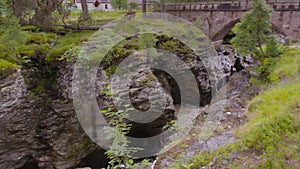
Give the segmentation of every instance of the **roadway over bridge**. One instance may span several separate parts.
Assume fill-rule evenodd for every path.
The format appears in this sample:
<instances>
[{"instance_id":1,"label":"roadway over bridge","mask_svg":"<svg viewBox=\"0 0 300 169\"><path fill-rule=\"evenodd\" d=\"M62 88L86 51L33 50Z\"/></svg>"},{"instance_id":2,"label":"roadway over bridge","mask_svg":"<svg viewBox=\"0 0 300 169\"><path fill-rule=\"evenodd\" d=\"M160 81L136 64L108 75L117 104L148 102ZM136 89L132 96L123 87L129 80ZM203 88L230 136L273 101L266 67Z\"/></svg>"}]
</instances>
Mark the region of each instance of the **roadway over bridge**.
<instances>
[{"instance_id":1,"label":"roadway over bridge","mask_svg":"<svg viewBox=\"0 0 300 169\"><path fill-rule=\"evenodd\" d=\"M202 28L211 41L217 41L222 40L225 36L234 26L240 19L243 14L250 9L250 0L232 0L228 1L224 0L225 1L211 2L201 2L179 3L166 3L165 5L166 11L164 12L177 16L181 17L192 22L196 22L199 17L202 23ZM272 27L276 32L294 39L300 40L300 0L277 0L277 3L273 0L268 0L267 2L271 8L272 7L274 11L271 17Z\"/></svg>"}]
</instances>

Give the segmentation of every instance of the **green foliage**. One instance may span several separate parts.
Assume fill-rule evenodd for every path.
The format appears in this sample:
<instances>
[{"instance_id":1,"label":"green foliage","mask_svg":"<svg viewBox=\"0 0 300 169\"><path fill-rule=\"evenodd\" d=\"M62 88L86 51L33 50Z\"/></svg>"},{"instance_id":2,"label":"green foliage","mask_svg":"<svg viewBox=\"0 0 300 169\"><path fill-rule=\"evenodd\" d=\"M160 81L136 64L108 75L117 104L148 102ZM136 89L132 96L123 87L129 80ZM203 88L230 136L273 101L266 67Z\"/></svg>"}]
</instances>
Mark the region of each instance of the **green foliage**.
<instances>
[{"instance_id":1,"label":"green foliage","mask_svg":"<svg viewBox=\"0 0 300 169\"><path fill-rule=\"evenodd\" d=\"M243 156L243 158L235 159L234 166L230 166L236 169L236 166L243 166L247 163L246 154L260 156L259 159L255 159L256 163L250 160L248 161L253 166L259 168L299 168L299 153L300 149L299 145L300 139L300 99L299 70L300 64L299 55L300 49L289 49L278 59L280 60L269 66L270 76L277 77L275 83L269 85L268 89L252 99L249 105L247 114L248 118L248 122L236 131L237 139L234 143L219 148L215 151L211 152L203 151L193 157L189 164L183 168L200 168L209 164L213 161L214 164L217 164L225 158L231 158L229 154L235 153L239 156ZM284 84L277 84L278 80L284 80ZM265 58L268 59L275 59L273 58Z\"/></svg>"},{"instance_id":2,"label":"green foliage","mask_svg":"<svg viewBox=\"0 0 300 169\"><path fill-rule=\"evenodd\" d=\"M204 152L195 156L194 157L191 162L191 166L190 164L189 168L197 168L197 167L199 168L204 166L210 163L210 162L213 158L212 154L209 154L209 152Z\"/></svg>"},{"instance_id":3,"label":"green foliage","mask_svg":"<svg viewBox=\"0 0 300 169\"><path fill-rule=\"evenodd\" d=\"M276 41L274 37L271 37L269 41L267 42L265 51L267 52L265 53L267 57L273 57L271 58L278 57L280 56L281 53L282 55L282 51L279 44Z\"/></svg>"},{"instance_id":4,"label":"green foliage","mask_svg":"<svg viewBox=\"0 0 300 169\"><path fill-rule=\"evenodd\" d=\"M267 57L262 48L263 44L268 42L270 38L271 26L270 18L272 11L270 7L266 3L264 0L254 0L250 2L252 7L250 11L245 13L241 18L241 22L237 23L233 30L236 36L231 40L232 45L236 48L237 52L242 55L246 55L250 53L254 54L260 57Z\"/></svg>"},{"instance_id":5,"label":"green foliage","mask_svg":"<svg viewBox=\"0 0 300 169\"><path fill-rule=\"evenodd\" d=\"M65 31L66 29L62 26L53 26L52 29L52 31L57 32L61 31Z\"/></svg>"},{"instance_id":6,"label":"green foliage","mask_svg":"<svg viewBox=\"0 0 300 169\"><path fill-rule=\"evenodd\" d=\"M73 47L69 49L64 53L62 55L58 60L67 60L65 61L70 62L74 61L75 57L76 59L80 51L80 47L76 46L74 47Z\"/></svg>"},{"instance_id":7,"label":"green foliage","mask_svg":"<svg viewBox=\"0 0 300 169\"><path fill-rule=\"evenodd\" d=\"M23 26L20 28L24 31L33 32L38 32L41 30L36 26L32 25L28 25L27 26Z\"/></svg>"},{"instance_id":8,"label":"green foliage","mask_svg":"<svg viewBox=\"0 0 300 169\"><path fill-rule=\"evenodd\" d=\"M261 83L258 82L263 82L260 84L268 83L277 83L287 79L287 78L292 79L298 79L300 73L299 68L300 64L300 60L298 56L300 51L300 49L294 48L285 49L281 47L279 47L278 51L282 52L285 51L282 56L283 57L277 58L261 58L262 65L256 68L256 72L258 73L259 77L257 77L261 80L258 80L254 77L251 79L253 83L259 84Z\"/></svg>"},{"instance_id":9,"label":"green foliage","mask_svg":"<svg viewBox=\"0 0 300 169\"><path fill-rule=\"evenodd\" d=\"M124 9L122 10L127 9L128 5L127 4L127 0L111 0L110 2L114 9L118 9L119 10Z\"/></svg>"},{"instance_id":10,"label":"green foliage","mask_svg":"<svg viewBox=\"0 0 300 169\"><path fill-rule=\"evenodd\" d=\"M132 153L134 153L141 149L129 147L130 141L126 138L126 134L128 134L132 125L133 124L126 123L125 121L128 117L128 111L134 110L132 109L134 108L129 108L130 105L124 105L125 110L114 111L114 108L110 105L109 104L107 109L101 111L106 117L110 118L109 123L110 127L106 127L104 128L106 135L108 139L113 139L112 144L106 154L110 160L109 163L108 169L116 169L120 168L120 165L125 165L125 168L138 168L137 164L134 164L134 157L132 157ZM102 91L102 93L106 94L107 97L111 97L111 93L107 91Z\"/></svg>"},{"instance_id":11,"label":"green foliage","mask_svg":"<svg viewBox=\"0 0 300 169\"><path fill-rule=\"evenodd\" d=\"M0 44L4 47L4 51L7 52L8 56L9 57L14 59L18 62L19 60L17 56L17 50L19 46L25 45L28 35L26 32L21 31L21 26L20 28L19 20L14 16L10 14L7 14L2 20L1 29L3 33L2 34L0 37Z\"/></svg>"},{"instance_id":12,"label":"green foliage","mask_svg":"<svg viewBox=\"0 0 300 169\"><path fill-rule=\"evenodd\" d=\"M2 59L0 59L0 77L3 76L5 77L6 76L14 72L15 69L19 67L19 66L6 60Z\"/></svg>"},{"instance_id":13,"label":"green foliage","mask_svg":"<svg viewBox=\"0 0 300 169\"><path fill-rule=\"evenodd\" d=\"M186 57L191 56L193 55L193 51L190 48L180 41L166 36L160 36L149 33L145 33L138 36L132 37L122 41L110 49L105 56L101 61L103 61L101 63L104 68L105 69L108 76L112 74L113 74L117 67L119 62L123 60L123 58L124 58L130 55L134 52L138 50L142 50L146 49L145 54L150 55L156 57L162 56L161 54L154 49L153 48L161 49L166 50L170 52L175 53L185 54Z\"/></svg>"},{"instance_id":14,"label":"green foliage","mask_svg":"<svg viewBox=\"0 0 300 169\"><path fill-rule=\"evenodd\" d=\"M46 60L48 62L54 61L60 58L63 54L65 52L71 48L78 46L81 43L87 41L92 35L96 31L83 31L79 32L70 32L65 35L57 40L56 44L47 57Z\"/></svg>"},{"instance_id":15,"label":"green foliage","mask_svg":"<svg viewBox=\"0 0 300 169\"><path fill-rule=\"evenodd\" d=\"M135 10L138 9L138 3L135 1L131 2L127 5L129 5L129 9L131 10Z\"/></svg>"},{"instance_id":16,"label":"green foliage","mask_svg":"<svg viewBox=\"0 0 300 169\"><path fill-rule=\"evenodd\" d=\"M269 82L268 75L270 74L272 67L276 64L277 58L263 58L262 60L261 58L262 64L261 66L257 66L256 68L256 72L257 72L259 77L258 77L261 81L265 83L268 82Z\"/></svg>"},{"instance_id":17,"label":"green foliage","mask_svg":"<svg viewBox=\"0 0 300 169\"><path fill-rule=\"evenodd\" d=\"M186 57L190 56L194 54L192 50L186 45L180 41L178 40L166 37L164 38L168 39L164 41L159 43L159 49L162 49L168 51L172 53L178 53L185 54Z\"/></svg>"},{"instance_id":18,"label":"green foliage","mask_svg":"<svg viewBox=\"0 0 300 169\"><path fill-rule=\"evenodd\" d=\"M272 161L272 166L279 169L281 165L285 163L285 158L294 158L299 148L295 150L290 149L291 143L298 137L299 140L299 128L300 124L298 120L300 111L296 111L299 105L300 95L300 90L299 83L293 83L286 86L276 86L261 94L252 100L249 107L250 114L249 115L250 120L238 133L242 136L241 143L245 148L252 149L263 152L263 157L268 161L262 162L263 166Z\"/></svg>"},{"instance_id":19,"label":"green foliage","mask_svg":"<svg viewBox=\"0 0 300 169\"><path fill-rule=\"evenodd\" d=\"M220 0L165 0L165 2L174 2L178 3L189 2L220 2ZM240 0L230 0L230 2L238 1Z\"/></svg>"},{"instance_id":20,"label":"green foliage","mask_svg":"<svg viewBox=\"0 0 300 169\"><path fill-rule=\"evenodd\" d=\"M28 43L41 44L50 43L55 41L55 37L56 35L52 33L46 33L43 32L39 33L34 33L28 34L31 36L29 36L27 41Z\"/></svg>"},{"instance_id":21,"label":"green foliage","mask_svg":"<svg viewBox=\"0 0 300 169\"><path fill-rule=\"evenodd\" d=\"M129 39L121 41L121 42L114 46L110 49L102 60L102 64L104 67L108 76L114 73L117 68L119 61L120 61L124 58L130 55L135 51L139 49L139 45L138 47L137 42L138 39L134 38L130 39Z\"/></svg>"},{"instance_id":22,"label":"green foliage","mask_svg":"<svg viewBox=\"0 0 300 169\"><path fill-rule=\"evenodd\" d=\"M44 57L48 54L51 49L51 45L54 41L55 42L57 35L53 33L35 32L28 32L28 37L26 45L20 46L17 51L18 54L22 62L22 63L27 62L29 62L32 57Z\"/></svg>"},{"instance_id":23,"label":"green foliage","mask_svg":"<svg viewBox=\"0 0 300 169\"><path fill-rule=\"evenodd\" d=\"M109 119L109 127L104 127L105 132L108 139L112 140L112 144L106 154L110 160L107 169L119 169L122 164L124 168L136 169L139 168L146 168L150 166L148 160L144 160L139 164L134 162L135 158L131 154L143 149L129 146L130 142L126 137L129 132L131 128L132 124L128 123L128 112L134 110L134 108L130 108L130 105L123 105L124 109L116 111L116 110L112 105L108 104L106 109L100 111ZM111 99L113 97L110 89L112 84L107 84L104 88L100 93L107 99ZM115 98L116 100L120 100L120 98Z\"/></svg>"},{"instance_id":24,"label":"green foliage","mask_svg":"<svg viewBox=\"0 0 300 169\"><path fill-rule=\"evenodd\" d=\"M7 9L7 0L0 0L0 9Z\"/></svg>"},{"instance_id":25,"label":"green foliage","mask_svg":"<svg viewBox=\"0 0 300 169\"><path fill-rule=\"evenodd\" d=\"M291 48L284 52L284 53L276 63L276 64L272 69L269 75L268 74L268 79L272 82L276 82L276 83L284 80L289 79L299 80L300 76L300 56L299 58L300 49L296 48Z\"/></svg>"}]
</instances>

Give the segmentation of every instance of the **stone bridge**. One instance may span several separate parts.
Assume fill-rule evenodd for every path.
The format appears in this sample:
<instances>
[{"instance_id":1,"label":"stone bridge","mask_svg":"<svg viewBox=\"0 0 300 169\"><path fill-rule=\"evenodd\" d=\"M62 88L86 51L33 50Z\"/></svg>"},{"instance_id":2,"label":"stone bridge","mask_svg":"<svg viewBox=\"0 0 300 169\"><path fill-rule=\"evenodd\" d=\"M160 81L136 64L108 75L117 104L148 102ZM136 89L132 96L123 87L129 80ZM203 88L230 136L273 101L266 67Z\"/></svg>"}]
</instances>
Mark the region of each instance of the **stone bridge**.
<instances>
[{"instance_id":1,"label":"stone bridge","mask_svg":"<svg viewBox=\"0 0 300 169\"><path fill-rule=\"evenodd\" d=\"M192 22L196 22L198 18L201 18L202 28L211 41L218 41L222 40L225 36L234 26L240 19L243 14L250 9L250 0L230 0L232 1L212 2L202 2L180 3L166 3L165 5L166 11L164 12L171 14L181 17L188 20ZM278 33L291 38L292 39L300 40L300 0L277 0L277 2L269 0L267 1L268 5L274 9L271 19L273 30Z\"/></svg>"}]
</instances>

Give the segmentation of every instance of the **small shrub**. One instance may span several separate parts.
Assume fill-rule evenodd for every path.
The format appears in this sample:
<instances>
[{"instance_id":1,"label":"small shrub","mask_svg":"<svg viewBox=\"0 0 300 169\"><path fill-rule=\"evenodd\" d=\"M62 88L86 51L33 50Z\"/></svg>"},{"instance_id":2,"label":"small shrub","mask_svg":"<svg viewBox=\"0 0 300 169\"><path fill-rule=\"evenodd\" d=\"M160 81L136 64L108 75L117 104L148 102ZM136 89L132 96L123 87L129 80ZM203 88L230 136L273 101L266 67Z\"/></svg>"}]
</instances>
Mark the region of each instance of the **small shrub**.
<instances>
[{"instance_id":1,"label":"small shrub","mask_svg":"<svg viewBox=\"0 0 300 169\"><path fill-rule=\"evenodd\" d=\"M271 72L272 68L276 63L278 59L274 58L261 58L262 64L261 66L256 67L256 71L259 76L260 80L264 82L270 82L270 79L269 81L268 77Z\"/></svg>"}]
</instances>

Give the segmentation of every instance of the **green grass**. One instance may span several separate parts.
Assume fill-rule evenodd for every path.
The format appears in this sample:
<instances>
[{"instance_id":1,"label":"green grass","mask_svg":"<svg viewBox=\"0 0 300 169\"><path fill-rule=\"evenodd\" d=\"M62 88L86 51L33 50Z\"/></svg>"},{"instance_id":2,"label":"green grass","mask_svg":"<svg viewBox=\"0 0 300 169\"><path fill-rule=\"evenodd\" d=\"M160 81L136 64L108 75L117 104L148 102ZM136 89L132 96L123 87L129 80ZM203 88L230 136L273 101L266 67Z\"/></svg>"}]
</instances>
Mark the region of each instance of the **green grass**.
<instances>
[{"instance_id":1,"label":"green grass","mask_svg":"<svg viewBox=\"0 0 300 169\"><path fill-rule=\"evenodd\" d=\"M23 26L22 25L21 30L31 32L39 32L40 28L36 27L38 26L29 25L27 26Z\"/></svg>"},{"instance_id":2,"label":"green grass","mask_svg":"<svg viewBox=\"0 0 300 169\"><path fill-rule=\"evenodd\" d=\"M69 49L77 46L81 44L80 43L88 40L92 35L96 31L82 31L78 32L70 32L66 34L67 35L61 37L57 40L56 44L47 57L46 60L47 61L49 62L57 60L61 55Z\"/></svg>"},{"instance_id":3,"label":"green grass","mask_svg":"<svg viewBox=\"0 0 300 169\"><path fill-rule=\"evenodd\" d=\"M92 19L92 23L89 23L89 25L100 25L100 26L110 22L111 21L115 19L117 19L124 16L127 12L126 10L122 10L120 11L111 11L107 12L101 11L89 11L89 13ZM79 18L81 14L81 11L71 11L69 17L65 19L65 23L73 25L74 24L77 24ZM55 16L59 18L62 17L57 14L59 13L55 13ZM62 24L62 22L60 18L58 21L58 24Z\"/></svg>"},{"instance_id":4,"label":"green grass","mask_svg":"<svg viewBox=\"0 0 300 169\"><path fill-rule=\"evenodd\" d=\"M20 59L24 58L41 57L45 58L48 62L54 61L62 56L63 53L69 49L74 47L80 45L81 42L87 41L90 37L96 31L87 31L69 32L65 35L60 37L60 36L54 33L50 32L47 33L43 32L39 32L29 31L28 34L29 34L28 39L26 44L18 47L17 50L17 55L18 53ZM7 52L5 52L5 48L0 43L0 51L2 51L0 55L0 58L10 61L9 57ZM27 29L32 29L35 27L29 26L28 26L23 29L29 30ZM54 42L55 44L56 45L52 46Z\"/></svg>"},{"instance_id":5,"label":"green grass","mask_svg":"<svg viewBox=\"0 0 300 169\"><path fill-rule=\"evenodd\" d=\"M18 47L18 53L22 59L22 57L27 57L29 58L38 56L40 57L44 57L47 55L51 48L51 43L55 42L57 35L54 33L36 32L28 32L29 34L28 41L27 39L27 44L22 46Z\"/></svg>"},{"instance_id":6,"label":"green grass","mask_svg":"<svg viewBox=\"0 0 300 169\"><path fill-rule=\"evenodd\" d=\"M111 11L107 12L101 11L89 11L90 16L94 19L115 19L124 15L128 12L126 11ZM81 15L81 11L71 11L70 16L71 17L75 19L79 19L77 18Z\"/></svg>"},{"instance_id":7,"label":"green grass","mask_svg":"<svg viewBox=\"0 0 300 169\"><path fill-rule=\"evenodd\" d=\"M127 10L123 11L123 10L119 11L112 11L106 12L102 11L104 12L100 11L91 11L90 14L92 18L99 19L116 19L123 16L127 13Z\"/></svg>"},{"instance_id":8,"label":"green grass","mask_svg":"<svg viewBox=\"0 0 300 169\"><path fill-rule=\"evenodd\" d=\"M261 163L265 166L265 162L272 164L272 166L277 168L285 163L285 158L291 158L292 153L292 158L296 158L297 151L299 151L300 147L297 148L296 151L292 151L291 146L300 146L298 145L291 144L296 137L299 144L300 131L299 129L300 125L299 121L300 113L300 86L299 81L285 86L280 85L267 90L252 100L249 107L249 122L238 131L238 135L242 137L241 142L242 147L249 149L253 149L262 153L265 160L267 161Z\"/></svg>"},{"instance_id":9,"label":"green grass","mask_svg":"<svg viewBox=\"0 0 300 169\"><path fill-rule=\"evenodd\" d=\"M2 76L6 76L12 73L13 73L14 70L19 67L19 66L6 60L2 59L0 59L0 77Z\"/></svg>"},{"instance_id":10,"label":"green grass","mask_svg":"<svg viewBox=\"0 0 300 169\"><path fill-rule=\"evenodd\" d=\"M42 32L38 33L30 33L28 39L28 43L33 43L37 44L50 43L55 41L55 38L58 36L54 33L49 33Z\"/></svg>"},{"instance_id":11,"label":"green grass","mask_svg":"<svg viewBox=\"0 0 300 169\"><path fill-rule=\"evenodd\" d=\"M189 164L186 166L175 167L178 168L200 168L214 161L214 165L218 165L224 159L230 160L232 164L231 168L239 168L246 165L246 164L255 168L300 168L300 86L299 75L300 57L299 59L300 49L288 49L271 68L270 76L275 77L270 85L268 83L268 88L250 101L247 114L249 121L242 127L236 130L236 137L238 138L234 143L218 148L218 150L211 152L203 151L193 157ZM237 153L239 158L235 159L231 159L230 153ZM253 159L253 154L260 157L259 159Z\"/></svg>"},{"instance_id":12,"label":"green grass","mask_svg":"<svg viewBox=\"0 0 300 169\"><path fill-rule=\"evenodd\" d=\"M50 49L50 44L55 41L57 35L54 33L34 32L28 32L29 36L28 37L27 42L25 45L19 46L17 48L17 53L21 58L26 56L27 57L33 57L39 55L45 55ZM0 49L2 52L0 56L0 57L5 59L6 60L10 60L8 54L3 46L4 45L0 45Z\"/></svg>"},{"instance_id":13,"label":"green grass","mask_svg":"<svg viewBox=\"0 0 300 169\"><path fill-rule=\"evenodd\" d=\"M285 52L283 55L272 69L272 71L268 77L272 82L279 82L288 78L289 79L298 79L299 81L300 73L300 49L298 48L292 48Z\"/></svg>"}]
</instances>

